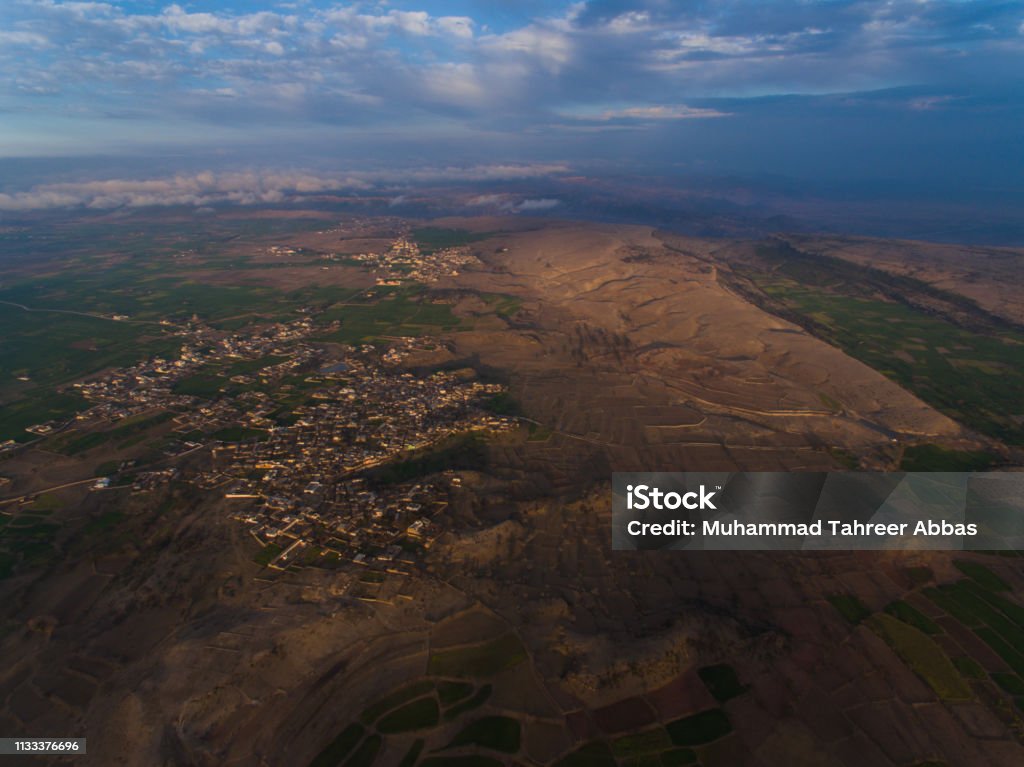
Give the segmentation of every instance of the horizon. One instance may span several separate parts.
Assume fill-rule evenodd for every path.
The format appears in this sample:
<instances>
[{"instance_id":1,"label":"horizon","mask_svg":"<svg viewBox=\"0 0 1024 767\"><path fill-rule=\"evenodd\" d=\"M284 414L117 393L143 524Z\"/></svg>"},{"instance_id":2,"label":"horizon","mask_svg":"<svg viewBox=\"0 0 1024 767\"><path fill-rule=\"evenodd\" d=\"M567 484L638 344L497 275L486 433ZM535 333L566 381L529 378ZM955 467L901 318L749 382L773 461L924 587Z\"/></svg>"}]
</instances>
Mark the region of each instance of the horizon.
<instances>
[{"instance_id":1,"label":"horizon","mask_svg":"<svg viewBox=\"0 0 1024 767\"><path fill-rule=\"evenodd\" d=\"M656 0L636 2L516 3L497 8L482 2L105 3L17 0L0 11L0 57L11 76L0 92L0 217L47 210L193 205L294 203L314 192L382 193L394 196L428 185L532 183L526 198L552 196L568 177L619 189L628 202L637 183L755 207L766 217L791 216L805 228L835 230L847 214L851 232L1022 244L1024 235L1012 222L1023 217L1024 86L1024 5L1020 2L713 2L692 10ZM913 218L922 203L941 210L954 233Z\"/></svg>"}]
</instances>

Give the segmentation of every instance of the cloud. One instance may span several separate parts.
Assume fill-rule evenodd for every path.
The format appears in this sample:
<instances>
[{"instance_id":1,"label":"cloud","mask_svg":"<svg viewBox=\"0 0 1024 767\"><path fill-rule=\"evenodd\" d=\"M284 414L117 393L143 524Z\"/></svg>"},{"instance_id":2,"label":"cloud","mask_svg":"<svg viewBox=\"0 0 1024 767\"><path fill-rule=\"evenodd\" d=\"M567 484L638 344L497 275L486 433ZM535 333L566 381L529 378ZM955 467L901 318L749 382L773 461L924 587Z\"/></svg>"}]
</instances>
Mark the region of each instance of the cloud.
<instances>
[{"instance_id":1,"label":"cloud","mask_svg":"<svg viewBox=\"0 0 1024 767\"><path fill-rule=\"evenodd\" d=\"M722 117L735 111L708 107L712 99L851 92L911 85L929 86L939 93L985 85L1024 69L1020 2L962 2L958 0L838 0L834 2L717 0L697 4L650 0L596 0L554 3L460 3L458 15L448 15L453 4L415 0L397 2L273 3L268 0L232 4L198 3L120 3L5 0L0 37L0 111L25 115L22 143L37 145L56 120L107 123L110 131L77 132L78 151L86 153L107 142L142 147L173 125L191 136L260 136L285 148L300 144L309 126L334 131L340 144L349 130L445 136L456 153L480 140L504 141L517 149L562 141L574 131L580 138L657 132L690 121ZM531 156L563 156L552 150Z\"/></svg>"},{"instance_id":2,"label":"cloud","mask_svg":"<svg viewBox=\"0 0 1024 767\"><path fill-rule=\"evenodd\" d=\"M559 206L562 204L560 200L545 198L529 199L524 200L514 207L516 211L523 212L529 212L550 210Z\"/></svg>"},{"instance_id":3,"label":"cloud","mask_svg":"<svg viewBox=\"0 0 1024 767\"><path fill-rule=\"evenodd\" d=\"M25 46L39 48L49 47L50 42L46 36L40 33L25 31L8 31L0 30L0 46Z\"/></svg>"},{"instance_id":4,"label":"cloud","mask_svg":"<svg viewBox=\"0 0 1024 767\"><path fill-rule=\"evenodd\" d=\"M947 95L935 95L931 96L924 96L911 99L908 103L909 108L915 111L934 111L942 108L951 102L956 100L957 96Z\"/></svg>"},{"instance_id":5,"label":"cloud","mask_svg":"<svg viewBox=\"0 0 1024 767\"><path fill-rule=\"evenodd\" d=\"M615 109L607 109L597 113L589 115L585 113L564 116L577 119L601 121L603 122L619 120L673 120L704 119L728 117L730 113L710 108L699 108L682 105L655 105L651 106L630 107Z\"/></svg>"},{"instance_id":6,"label":"cloud","mask_svg":"<svg viewBox=\"0 0 1024 767\"><path fill-rule=\"evenodd\" d=\"M518 199L516 195L505 193L495 193L475 196L466 201L466 205L475 208L490 208L503 213L523 213L547 211L562 206L561 200L550 198L536 198Z\"/></svg>"},{"instance_id":7,"label":"cloud","mask_svg":"<svg viewBox=\"0 0 1024 767\"><path fill-rule=\"evenodd\" d=\"M474 207L503 207L511 204L509 201L509 196L505 194L487 194L485 195L479 195L472 198L467 201L467 205Z\"/></svg>"},{"instance_id":8,"label":"cloud","mask_svg":"<svg viewBox=\"0 0 1024 767\"><path fill-rule=\"evenodd\" d=\"M205 171L150 179L115 179L43 183L21 192L0 193L0 211L24 211L66 208L108 209L182 205L199 207L221 204L253 205L286 203L310 194L354 192L387 187L397 184L467 181L494 181L531 179L563 173L568 168L563 164L503 165L455 167L425 167L417 169L367 172L329 173L264 171L222 172ZM558 203L552 200L526 200L519 207L524 210L541 210ZM390 199L391 206L401 205L407 199L403 194Z\"/></svg>"}]
</instances>

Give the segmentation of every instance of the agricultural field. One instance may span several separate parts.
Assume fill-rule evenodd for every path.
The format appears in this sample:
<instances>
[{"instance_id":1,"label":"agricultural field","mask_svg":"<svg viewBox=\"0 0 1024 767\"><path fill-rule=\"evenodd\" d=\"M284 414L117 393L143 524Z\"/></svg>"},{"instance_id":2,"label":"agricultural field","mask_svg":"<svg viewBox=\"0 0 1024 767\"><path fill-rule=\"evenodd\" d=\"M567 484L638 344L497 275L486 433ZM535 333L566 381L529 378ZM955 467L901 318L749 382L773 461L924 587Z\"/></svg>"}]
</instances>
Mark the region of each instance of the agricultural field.
<instances>
[{"instance_id":1,"label":"agricultural field","mask_svg":"<svg viewBox=\"0 0 1024 767\"><path fill-rule=\"evenodd\" d=\"M398 336L417 336L469 329L468 322L454 315L450 304L432 302L426 292L420 286L408 286L395 290L375 289L375 297L331 306L317 316L317 321L323 325L336 321L342 324L339 329L323 336L323 340L344 343L360 343L382 338Z\"/></svg>"},{"instance_id":2,"label":"agricultural field","mask_svg":"<svg viewBox=\"0 0 1024 767\"><path fill-rule=\"evenodd\" d=\"M1024 400L1024 333L991 316L962 297L944 293L907 277L878 276L869 269L825 258L815 258L787 247L758 249L759 267L739 267L760 294L765 308L795 322L892 379L944 413L978 431L1012 445L1024 444L1021 404Z\"/></svg>"},{"instance_id":3,"label":"agricultural field","mask_svg":"<svg viewBox=\"0 0 1024 767\"><path fill-rule=\"evenodd\" d=\"M419 227L412 230L412 238L423 252L428 252L449 248L454 248L474 243L491 237L496 233L492 232L475 233L464 229L435 227Z\"/></svg>"},{"instance_id":4,"label":"agricultural field","mask_svg":"<svg viewBox=\"0 0 1024 767\"><path fill-rule=\"evenodd\" d=\"M903 662L931 687L940 700L953 702L977 699L1003 700L1005 705L997 706L1010 725L1018 728L1024 725L1020 712L1024 709L1024 608L1008 597L1009 586L989 568L975 561L955 559L954 564L966 577L944 585L923 587L873 613L851 594L837 594L829 600L851 624L864 623L893 649ZM921 573L922 579L931 577L929 573Z\"/></svg>"},{"instance_id":5,"label":"agricultural field","mask_svg":"<svg viewBox=\"0 0 1024 767\"><path fill-rule=\"evenodd\" d=\"M517 714L499 709L493 702L494 678L507 679L503 673L530 660L520 642L512 633L491 640L438 651L430 655L426 677L400 687L367 706L355 721L345 725L309 763L309 767L372 767L383 753L401 765L428 767L451 765L482 767L543 762L559 767L717 764L712 754L701 749L726 737L734 730L728 714L721 708L713 706L684 716L661 716L673 684L648 696L628 698L587 713L582 711L568 712L566 721L558 726L572 728L571 721L590 716L604 734L570 748L562 756L540 760L526 751L527 729L532 725ZM699 677L719 705L746 694L750 688L740 682L731 666L720 664L699 669Z\"/></svg>"}]
</instances>

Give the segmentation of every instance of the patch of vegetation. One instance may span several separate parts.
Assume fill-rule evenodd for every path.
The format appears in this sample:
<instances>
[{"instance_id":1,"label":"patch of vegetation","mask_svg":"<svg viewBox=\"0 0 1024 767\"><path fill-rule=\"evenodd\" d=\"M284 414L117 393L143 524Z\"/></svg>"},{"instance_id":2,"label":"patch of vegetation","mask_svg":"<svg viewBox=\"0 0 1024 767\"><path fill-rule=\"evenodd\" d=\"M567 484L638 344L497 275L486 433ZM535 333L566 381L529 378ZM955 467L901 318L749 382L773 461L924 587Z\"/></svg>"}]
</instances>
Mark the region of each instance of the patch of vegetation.
<instances>
[{"instance_id":1,"label":"patch of vegetation","mask_svg":"<svg viewBox=\"0 0 1024 767\"><path fill-rule=\"evenodd\" d=\"M6 524L0 527L0 578L10 576L21 566L28 568L39 567L49 562L56 552L53 543L59 529L58 525L45 521L43 517L23 513Z\"/></svg>"},{"instance_id":2,"label":"patch of vegetation","mask_svg":"<svg viewBox=\"0 0 1024 767\"><path fill-rule=\"evenodd\" d=\"M891 615L927 634L932 635L942 633L941 629L935 622L907 603L901 600L897 600L886 606L885 611Z\"/></svg>"},{"instance_id":3,"label":"patch of vegetation","mask_svg":"<svg viewBox=\"0 0 1024 767\"><path fill-rule=\"evenodd\" d=\"M322 336L322 340L344 343L357 344L394 336L411 337L470 328L468 324L453 314L451 305L429 301L421 287L407 287L391 293L387 293L373 301L364 303L349 301L329 308L316 317L319 323L326 324L337 320L341 323L340 329Z\"/></svg>"},{"instance_id":4,"label":"patch of vegetation","mask_svg":"<svg viewBox=\"0 0 1024 767\"><path fill-rule=\"evenodd\" d=\"M732 726L726 713L720 709L711 709L671 722L664 727L675 745L684 747L702 745L718 739L732 731Z\"/></svg>"},{"instance_id":5,"label":"patch of vegetation","mask_svg":"<svg viewBox=\"0 0 1024 767\"><path fill-rule=\"evenodd\" d=\"M675 749L664 752L661 756L661 763L663 767L682 767L697 763L697 756L695 752L689 749Z\"/></svg>"},{"instance_id":6,"label":"patch of vegetation","mask_svg":"<svg viewBox=\"0 0 1024 767\"><path fill-rule=\"evenodd\" d=\"M230 383L226 377L207 373L198 373L182 379L175 383L173 389L176 393L208 399L216 397L224 387Z\"/></svg>"},{"instance_id":7,"label":"patch of vegetation","mask_svg":"<svg viewBox=\"0 0 1024 767\"><path fill-rule=\"evenodd\" d=\"M93 476L98 477L106 477L115 474L118 470L120 466L120 462L115 460L109 460L98 464L94 470Z\"/></svg>"},{"instance_id":8,"label":"patch of vegetation","mask_svg":"<svg viewBox=\"0 0 1024 767\"><path fill-rule=\"evenodd\" d=\"M437 685L438 696L441 704L447 707L463 699L472 694L474 687L472 684L463 682L441 681Z\"/></svg>"},{"instance_id":9,"label":"patch of vegetation","mask_svg":"<svg viewBox=\"0 0 1024 767\"><path fill-rule=\"evenodd\" d=\"M952 662L939 646L923 632L912 626L885 613L879 613L871 617L869 624L919 676L923 678L943 700L964 700L972 698L970 688L965 682Z\"/></svg>"},{"instance_id":10,"label":"patch of vegetation","mask_svg":"<svg viewBox=\"0 0 1024 767\"><path fill-rule=\"evenodd\" d=\"M529 426L529 433L527 439L528 442L537 442L548 441L554 432L548 427L531 423Z\"/></svg>"},{"instance_id":11,"label":"patch of vegetation","mask_svg":"<svg viewBox=\"0 0 1024 767\"><path fill-rule=\"evenodd\" d=\"M701 668L698 672L700 678L711 693L719 703L723 703L746 692L749 687L740 683L735 671L729 664L718 664Z\"/></svg>"},{"instance_id":12,"label":"patch of vegetation","mask_svg":"<svg viewBox=\"0 0 1024 767\"><path fill-rule=\"evenodd\" d=\"M482 755L461 755L457 756L429 757L420 762L420 767L503 767L503 763L496 759Z\"/></svg>"},{"instance_id":13,"label":"patch of vegetation","mask_svg":"<svg viewBox=\"0 0 1024 767\"><path fill-rule=\"evenodd\" d=\"M137 438L140 442L149 430L169 421L174 417L173 413L164 411L151 416L139 415L126 419L114 428L103 431L95 431L84 433L73 431L52 440L49 446L51 450L67 455L74 455L110 442L120 443L127 439ZM122 443L119 447L125 447Z\"/></svg>"},{"instance_id":14,"label":"patch of vegetation","mask_svg":"<svg viewBox=\"0 0 1024 767\"><path fill-rule=\"evenodd\" d=\"M445 721L453 721L463 714L480 707L491 695L493 689L491 684L485 684L469 699L461 703L455 705L445 711L444 716Z\"/></svg>"},{"instance_id":15,"label":"patch of vegetation","mask_svg":"<svg viewBox=\"0 0 1024 767\"><path fill-rule=\"evenodd\" d=\"M527 652L516 635L510 633L503 636L475 646L436 651L432 653L428 664L429 672L436 675L460 678L493 676L501 671L519 664L527 659Z\"/></svg>"},{"instance_id":16,"label":"patch of vegetation","mask_svg":"<svg viewBox=\"0 0 1024 767\"><path fill-rule=\"evenodd\" d=\"M992 672L991 677L996 684L1005 691L1015 696L1019 696L1024 695L1024 680L1015 674L1002 672Z\"/></svg>"},{"instance_id":17,"label":"patch of vegetation","mask_svg":"<svg viewBox=\"0 0 1024 767\"><path fill-rule=\"evenodd\" d=\"M225 372L229 378L236 375L247 375L261 370L284 361L288 358L283 356L268 355L254 360L242 360L231 364Z\"/></svg>"},{"instance_id":18,"label":"patch of vegetation","mask_svg":"<svg viewBox=\"0 0 1024 767\"><path fill-rule=\"evenodd\" d=\"M14 400L0 400L0 441L11 439L21 442L25 442L36 439L36 435L25 432L26 428L53 420L60 422L66 421L79 411L88 406L88 402L77 394L54 391L48 388L41 388L25 394ZM0 343L0 353L5 348Z\"/></svg>"},{"instance_id":19,"label":"patch of vegetation","mask_svg":"<svg viewBox=\"0 0 1024 767\"><path fill-rule=\"evenodd\" d=\"M404 705L381 718L377 724L377 728L381 733L392 734L407 732L433 727L438 723L440 714L438 704L434 697L424 697Z\"/></svg>"},{"instance_id":20,"label":"patch of vegetation","mask_svg":"<svg viewBox=\"0 0 1024 767\"><path fill-rule=\"evenodd\" d=\"M493 293L479 293L480 298L500 317L504 318L508 318L514 315L521 309L522 305L521 299L507 294Z\"/></svg>"},{"instance_id":21,"label":"patch of vegetation","mask_svg":"<svg viewBox=\"0 0 1024 767\"><path fill-rule=\"evenodd\" d=\"M837 609L850 624L854 625L858 624L870 616L871 612L856 596L847 594L836 594L828 597L828 601Z\"/></svg>"},{"instance_id":22,"label":"patch of vegetation","mask_svg":"<svg viewBox=\"0 0 1024 767\"><path fill-rule=\"evenodd\" d=\"M967 560L954 560L953 565L983 589L994 592L1009 591L1010 587L1007 583L985 566L975 562Z\"/></svg>"},{"instance_id":23,"label":"patch of vegetation","mask_svg":"<svg viewBox=\"0 0 1024 767\"><path fill-rule=\"evenodd\" d=\"M421 739L417 739L410 747L399 763L398 767L414 767L425 745L425 741Z\"/></svg>"},{"instance_id":24,"label":"patch of vegetation","mask_svg":"<svg viewBox=\"0 0 1024 767\"><path fill-rule=\"evenodd\" d=\"M336 767L356 746L365 733L365 729L357 723L353 723L336 736L310 763L308 767Z\"/></svg>"},{"instance_id":25,"label":"patch of vegetation","mask_svg":"<svg viewBox=\"0 0 1024 767\"><path fill-rule=\"evenodd\" d=\"M627 758L641 755L661 752L672 747L672 743L668 733L661 727L654 729L623 736L611 742L611 748L614 755L619 758Z\"/></svg>"},{"instance_id":26,"label":"patch of vegetation","mask_svg":"<svg viewBox=\"0 0 1024 767\"><path fill-rule=\"evenodd\" d=\"M1018 627L1024 627L1024 608L1001 595L990 590L982 588L972 581L962 582L961 588L965 591L976 596L984 605L984 609L993 609Z\"/></svg>"},{"instance_id":27,"label":"patch of vegetation","mask_svg":"<svg viewBox=\"0 0 1024 767\"><path fill-rule=\"evenodd\" d=\"M409 685L404 686L375 702L361 713L360 719L364 724L368 725L374 722L384 714L403 704L425 695L434 689L434 684L429 680L421 680Z\"/></svg>"},{"instance_id":28,"label":"patch of vegetation","mask_svg":"<svg viewBox=\"0 0 1024 767\"><path fill-rule=\"evenodd\" d=\"M267 545L253 557L254 562L264 567L270 564L278 555L282 553L283 548L276 544L272 543Z\"/></svg>"},{"instance_id":29,"label":"patch of vegetation","mask_svg":"<svg viewBox=\"0 0 1024 767\"><path fill-rule=\"evenodd\" d=\"M556 762L554 767L616 767L616 761L607 743L596 741L585 745Z\"/></svg>"},{"instance_id":30,"label":"patch of vegetation","mask_svg":"<svg viewBox=\"0 0 1024 767\"><path fill-rule=\"evenodd\" d=\"M504 716L489 716L477 720L465 726L452 740L447 747L452 748L463 746L477 746L509 754L518 752L521 740L521 729L520 724L517 720Z\"/></svg>"},{"instance_id":31,"label":"patch of vegetation","mask_svg":"<svg viewBox=\"0 0 1024 767\"><path fill-rule=\"evenodd\" d=\"M32 504L27 507L29 511L45 513L51 513L63 507L63 503L56 496L51 493L45 493L36 497Z\"/></svg>"},{"instance_id":32,"label":"patch of vegetation","mask_svg":"<svg viewBox=\"0 0 1024 767\"><path fill-rule=\"evenodd\" d=\"M486 464L486 454L484 438L473 431L453 436L433 447L415 454L410 458L393 462L371 472L370 477L384 485L403 483L448 470L459 470L482 469Z\"/></svg>"},{"instance_id":33,"label":"patch of vegetation","mask_svg":"<svg viewBox=\"0 0 1024 767\"><path fill-rule=\"evenodd\" d=\"M854 453L839 447L829 447L828 452L839 465L848 470L856 470L859 466L859 458Z\"/></svg>"},{"instance_id":34,"label":"patch of vegetation","mask_svg":"<svg viewBox=\"0 0 1024 767\"><path fill-rule=\"evenodd\" d=\"M269 438L269 433L263 430L237 426L233 426L218 430L212 434L212 438L224 442L241 442L251 440L265 440Z\"/></svg>"},{"instance_id":35,"label":"patch of vegetation","mask_svg":"<svg viewBox=\"0 0 1024 767\"><path fill-rule=\"evenodd\" d=\"M928 444L907 446L900 463L900 470L905 471L938 472L962 472L983 471L992 467L997 461L996 456L985 451L964 451L944 448L937 445Z\"/></svg>"},{"instance_id":36,"label":"patch of vegetation","mask_svg":"<svg viewBox=\"0 0 1024 767\"><path fill-rule=\"evenodd\" d=\"M502 392L494 395L488 400L484 404L485 409L497 415L514 416L518 416L522 415L522 408L519 402L512 397L508 392Z\"/></svg>"},{"instance_id":37,"label":"patch of vegetation","mask_svg":"<svg viewBox=\"0 0 1024 767\"><path fill-rule=\"evenodd\" d=\"M84 433L76 430L72 430L52 439L48 447L53 451L66 455L73 455L90 450L107 442L109 438L106 433L98 431Z\"/></svg>"},{"instance_id":38,"label":"patch of vegetation","mask_svg":"<svg viewBox=\"0 0 1024 767\"><path fill-rule=\"evenodd\" d=\"M986 678L986 673L982 666L969 656L959 656L952 659L954 665L961 675L969 679L982 680Z\"/></svg>"},{"instance_id":39,"label":"patch of vegetation","mask_svg":"<svg viewBox=\"0 0 1024 767\"><path fill-rule=\"evenodd\" d=\"M371 767L376 759L382 745L382 738L377 735L372 735L364 740L354 754L344 763L344 767Z\"/></svg>"},{"instance_id":40,"label":"patch of vegetation","mask_svg":"<svg viewBox=\"0 0 1024 767\"><path fill-rule=\"evenodd\" d=\"M918 587L930 582L934 581L934 575L931 569L926 566L912 566L903 568L903 572L908 578L914 587Z\"/></svg>"},{"instance_id":41,"label":"patch of vegetation","mask_svg":"<svg viewBox=\"0 0 1024 767\"><path fill-rule=\"evenodd\" d=\"M459 247L493 237L496 232L474 233L464 229L433 227L421 227L412 230L412 238L421 250L427 252L449 248Z\"/></svg>"},{"instance_id":42,"label":"patch of vegetation","mask_svg":"<svg viewBox=\"0 0 1024 767\"><path fill-rule=\"evenodd\" d=\"M92 519L84 526L83 533L86 535L93 535L104 534L119 524L124 518L124 514L119 511L108 511L100 514L100 516Z\"/></svg>"},{"instance_id":43,"label":"patch of vegetation","mask_svg":"<svg viewBox=\"0 0 1024 767\"><path fill-rule=\"evenodd\" d=\"M172 348L160 330L77 314L39 311L25 311L9 304L0 304L0 324L4 329L0 345L0 413L0 439L18 438L25 427L55 418L64 418L71 414L63 405L84 402L78 395L56 393L56 387L106 368L131 364ZM20 287L14 284L0 288L0 299L26 305L33 309L53 309L56 303L31 294L24 282ZM62 280L63 287L72 289L73 280ZM71 311L83 311L82 306L71 306ZM16 381L17 376L28 378L27 382Z\"/></svg>"}]
</instances>

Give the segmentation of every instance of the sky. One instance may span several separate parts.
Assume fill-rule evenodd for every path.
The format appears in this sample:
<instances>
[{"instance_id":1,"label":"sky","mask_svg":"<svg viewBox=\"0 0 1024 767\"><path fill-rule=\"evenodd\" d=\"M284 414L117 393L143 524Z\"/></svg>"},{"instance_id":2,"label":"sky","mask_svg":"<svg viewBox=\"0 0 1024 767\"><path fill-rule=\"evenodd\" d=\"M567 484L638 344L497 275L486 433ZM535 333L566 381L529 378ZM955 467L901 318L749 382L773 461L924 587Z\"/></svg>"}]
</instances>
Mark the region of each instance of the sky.
<instances>
[{"instance_id":1,"label":"sky","mask_svg":"<svg viewBox=\"0 0 1024 767\"><path fill-rule=\"evenodd\" d=\"M291 192L421 181L513 180L577 174L686 179L770 179L833 199L885 195L949 201L1020 199L1024 190L1024 0L659 0L558 2L481 0L361 2L216 2L1 0L0 19L0 212L81 205L99 207L188 201L272 202Z\"/></svg>"}]
</instances>

